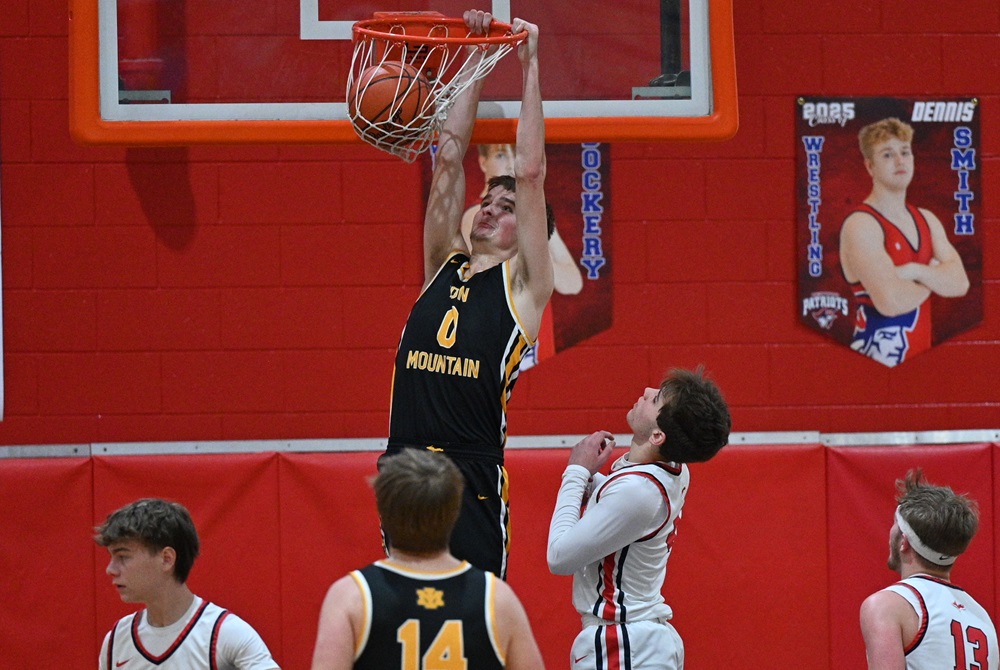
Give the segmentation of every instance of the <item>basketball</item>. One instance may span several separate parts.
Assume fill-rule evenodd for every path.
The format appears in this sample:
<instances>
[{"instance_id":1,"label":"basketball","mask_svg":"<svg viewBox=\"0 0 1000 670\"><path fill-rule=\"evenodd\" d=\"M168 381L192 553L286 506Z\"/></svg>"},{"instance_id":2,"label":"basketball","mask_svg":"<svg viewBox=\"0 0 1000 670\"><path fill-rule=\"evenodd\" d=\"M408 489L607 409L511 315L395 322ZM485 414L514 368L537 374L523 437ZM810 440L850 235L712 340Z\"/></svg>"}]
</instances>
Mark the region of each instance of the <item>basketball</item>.
<instances>
[{"instance_id":1,"label":"basketball","mask_svg":"<svg viewBox=\"0 0 1000 670\"><path fill-rule=\"evenodd\" d=\"M358 133L371 140L392 139L387 136L408 126L419 116L429 96L431 88L427 80L420 76L416 68L406 63L398 61L386 61L366 68L352 84L348 97L349 116Z\"/></svg>"}]
</instances>

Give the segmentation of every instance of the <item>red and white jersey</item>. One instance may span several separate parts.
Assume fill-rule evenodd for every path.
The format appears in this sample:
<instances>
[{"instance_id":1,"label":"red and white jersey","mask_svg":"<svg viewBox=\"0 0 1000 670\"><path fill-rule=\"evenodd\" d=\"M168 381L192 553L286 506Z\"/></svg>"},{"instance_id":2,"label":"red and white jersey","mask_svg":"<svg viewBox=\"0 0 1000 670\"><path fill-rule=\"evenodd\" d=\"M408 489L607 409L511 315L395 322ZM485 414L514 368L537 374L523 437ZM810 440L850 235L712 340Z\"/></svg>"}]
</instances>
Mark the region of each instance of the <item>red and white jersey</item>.
<instances>
[{"instance_id":1,"label":"red and white jersey","mask_svg":"<svg viewBox=\"0 0 1000 670\"><path fill-rule=\"evenodd\" d=\"M1000 660L996 629L986 610L965 591L949 582L926 575L913 575L886 588L906 599L920 618L920 626L916 637L905 648L907 670L938 670L942 668L962 670L1000 670Z\"/></svg>"},{"instance_id":2,"label":"red and white jersey","mask_svg":"<svg viewBox=\"0 0 1000 670\"><path fill-rule=\"evenodd\" d=\"M279 666L275 662L263 641L252 627L237 616L196 596L189 610L175 623L164 627L154 627L148 623L146 610L123 617L105 637L100 655L99 670L278 670Z\"/></svg>"},{"instance_id":3,"label":"red and white jersey","mask_svg":"<svg viewBox=\"0 0 1000 670\"><path fill-rule=\"evenodd\" d=\"M583 466L570 465L565 470L550 528L548 547L549 568L558 574L574 573L573 600L585 626L611 622L624 623L658 619L664 622L673 616L661 593L671 547L691 476L686 465L670 463L632 464L623 457L615 463L609 476L596 474L587 497L589 473ZM585 510L580 509L586 497Z\"/></svg>"}]
</instances>

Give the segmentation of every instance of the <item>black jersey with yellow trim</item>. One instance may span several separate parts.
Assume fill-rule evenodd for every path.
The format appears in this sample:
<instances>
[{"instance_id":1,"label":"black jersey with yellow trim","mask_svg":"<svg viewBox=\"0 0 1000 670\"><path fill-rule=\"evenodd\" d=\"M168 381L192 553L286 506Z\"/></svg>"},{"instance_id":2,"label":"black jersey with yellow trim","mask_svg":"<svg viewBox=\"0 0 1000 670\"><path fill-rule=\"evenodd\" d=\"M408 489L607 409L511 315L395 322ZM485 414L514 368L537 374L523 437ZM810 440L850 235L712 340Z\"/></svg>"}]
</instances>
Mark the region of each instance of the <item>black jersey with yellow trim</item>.
<instances>
[{"instance_id":1,"label":"black jersey with yellow trim","mask_svg":"<svg viewBox=\"0 0 1000 670\"><path fill-rule=\"evenodd\" d=\"M484 670L501 670L504 666L504 657L499 645L493 613L497 578L464 562L457 568L440 573L415 571L394 564L389 560L379 561L351 574L363 594L366 614L354 670L380 670L410 667L403 659L425 659L427 667L437 667L433 661L447 661L449 666L473 668Z\"/></svg>"},{"instance_id":2,"label":"black jersey with yellow trim","mask_svg":"<svg viewBox=\"0 0 1000 670\"><path fill-rule=\"evenodd\" d=\"M462 445L465 449L502 450L506 443L507 406L523 357L533 344L526 335L513 304L509 261L468 277L469 255L456 251L451 254L414 304L403 331L397 351L393 376L389 437L390 443L420 444L430 446Z\"/></svg>"}]
</instances>

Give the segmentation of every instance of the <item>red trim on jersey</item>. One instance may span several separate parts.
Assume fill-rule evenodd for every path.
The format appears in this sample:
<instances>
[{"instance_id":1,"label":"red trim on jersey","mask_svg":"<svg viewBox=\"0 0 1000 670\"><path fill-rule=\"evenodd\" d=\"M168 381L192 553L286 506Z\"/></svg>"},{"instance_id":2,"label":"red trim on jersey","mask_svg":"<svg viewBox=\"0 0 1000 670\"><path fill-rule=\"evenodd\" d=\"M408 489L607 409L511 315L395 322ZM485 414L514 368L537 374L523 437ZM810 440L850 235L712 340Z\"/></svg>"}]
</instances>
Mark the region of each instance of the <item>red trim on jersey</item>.
<instances>
[{"instance_id":1,"label":"red trim on jersey","mask_svg":"<svg viewBox=\"0 0 1000 670\"><path fill-rule=\"evenodd\" d=\"M674 476L680 476L683 470L683 465L679 463L658 461L650 464L661 469Z\"/></svg>"},{"instance_id":2,"label":"red trim on jersey","mask_svg":"<svg viewBox=\"0 0 1000 670\"><path fill-rule=\"evenodd\" d=\"M134 613L131 627L131 634L133 643L142 656L151 662L156 664L160 664L176 651L190 633L209 603L206 599L203 602L194 615L169 648L162 654L158 656L151 653L144 647L138 633L138 628L142 611Z\"/></svg>"},{"instance_id":3,"label":"red trim on jersey","mask_svg":"<svg viewBox=\"0 0 1000 670\"><path fill-rule=\"evenodd\" d=\"M600 565L600 582L598 586L598 599L595 603L592 611L595 616L610 621L625 621L625 612L620 601L624 596L620 589L620 576L626 563L629 546L628 545L602 559ZM602 484L595 497L595 505L599 500L605 488L621 477L629 475L639 475L653 482L659 489L667 507L667 515L661 524L653 531L636 541L646 541L656 536L669 521L671 514L671 506L669 496L664 485L652 474L640 471L628 471L624 469L614 473ZM658 462L652 464L672 474L679 475L683 469L681 465Z\"/></svg>"},{"instance_id":4,"label":"red trim on jersey","mask_svg":"<svg viewBox=\"0 0 1000 670\"><path fill-rule=\"evenodd\" d=\"M217 620L213 627L212 633L210 638L209 653L210 670L218 670L217 655L217 647L219 632L223 621L229 614L228 610L224 610Z\"/></svg>"},{"instance_id":5,"label":"red trim on jersey","mask_svg":"<svg viewBox=\"0 0 1000 670\"><path fill-rule=\"evenodd\" d=\"M619 592L615 578L618 573L618 567L616 561L616 554L611 554L602 559L601 568L602 582L600 592L600 598L595 607L594 614L599 617L606 620L617 620L618 610L618 605L615 601L615 594Z\"/></svg>"},{"instance_id":6,"label":"red trim on jersey","mask_svg":"<svg viewBox=\"0 0 1000 670\"><path fill-rule=\"evenodd\" d=\"M919 618L920 616L920 627L915 635L913 640L904 648L904 655L908 655L912 651L918 646L924 637L927 629L929 619L926 605L919 591L911 585L904 582L899 582L899 585L904 586L915 594L920 606Z\"/></svg>"},{"instance_id":7,"label":"red trim on jersey","mask_svg":"<svg viewBox=\"0 0 1000 670\"><path fill-rule=\"evenodd\" d=\"M653 537L666 525L670 518L671 512L671 507L669 497L665 487L655 476L649 473L628 471L623 469L618 473L611 476L600 488L594 502L599 502L602 493L606 487L619 478L629 475L636 475L641 476L653 482L659 489L667 507L667 515L662 523L653 531L645 536L638 539L637 541L647 541ZM658 462L651 464L663 469L672 474L680 475L680 468L674 473L666 463Z\"/></svg>"}]
</instances>

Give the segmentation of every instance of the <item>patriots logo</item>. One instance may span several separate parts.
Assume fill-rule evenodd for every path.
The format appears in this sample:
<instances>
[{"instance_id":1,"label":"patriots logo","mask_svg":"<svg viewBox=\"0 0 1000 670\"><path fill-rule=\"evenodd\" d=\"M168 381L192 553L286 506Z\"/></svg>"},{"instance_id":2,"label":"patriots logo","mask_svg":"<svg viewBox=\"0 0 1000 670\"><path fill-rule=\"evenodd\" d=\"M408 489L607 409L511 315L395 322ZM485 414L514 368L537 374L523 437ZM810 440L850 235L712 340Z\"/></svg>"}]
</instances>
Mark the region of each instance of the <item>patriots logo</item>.
<instances>
[{"instance_id":1,"label":"patriots logo","mask_svg":"<svg viewBox=\"0 0 1000 670\"><path fill-rule=\"evenodd\" d=\"M803 300L802 311L803 315L809 314L821 328L829 330L838 316L848 314L849 306L847 299L834 292L815 292Z\"/></svg>"},{"instance_id":2,"label":"patriots logo","mask_svg":"<svg viewBox=\"0 0 1000 670\"><path fill-rule=\"evenodd\" d=\"M817 310L810 313L816 322L824 329L829 330L832 326L834 321L838 316L835 311L828 309L820 309L822 310Z\"/></svg>"}]
</instances>

